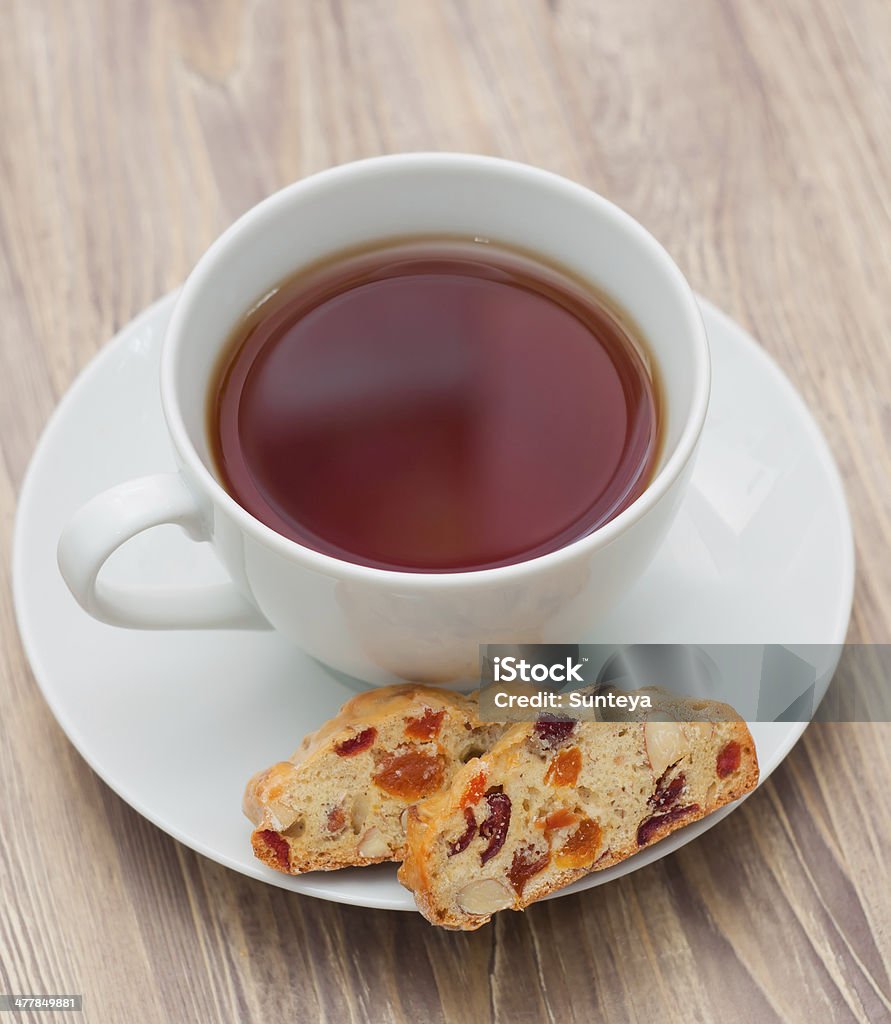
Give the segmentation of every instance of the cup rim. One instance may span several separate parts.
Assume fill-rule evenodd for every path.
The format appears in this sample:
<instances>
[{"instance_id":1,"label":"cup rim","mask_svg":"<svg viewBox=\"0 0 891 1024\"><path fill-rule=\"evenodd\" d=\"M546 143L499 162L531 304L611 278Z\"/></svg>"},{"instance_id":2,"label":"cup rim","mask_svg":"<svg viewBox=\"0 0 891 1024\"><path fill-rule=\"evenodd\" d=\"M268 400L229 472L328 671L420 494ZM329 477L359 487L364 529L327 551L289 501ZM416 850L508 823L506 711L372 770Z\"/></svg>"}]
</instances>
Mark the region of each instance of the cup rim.
<instances>
[{"instance_id":1,"label":"cup rim","mask_svg":"<svg viewBox=\"0 0 891 1024\"><path fill-rule=\"evenodd\" d=\"M219 506L246 534L289 560L326 575L411 588L433 586L443 590L455 585L497 585L518 580L531 572L555 569L580 556L605 547L646 515L676 482L693 454L704 424L711 386L711 363L707 336L699 305L688 282L665 248L630 214L594 191L560 175L522 162L471 153L433 151L403 153L367 158L327 168L283 187L246 211L211 244L198 261L179 293L162 345L160 375L161 404L171 438L190 479L200 484L214 506ZM687 418L674 449L641 495L606 524L556 550L505 566L450 572L385 569L355 563L320 552L276 532L244 509L224 488L197 453L186 428L176 395L176 355L186 336L183 327L190 312L194 295L213 274L219 256L258 222L273 220L296 193L306 197L333 182L348 183L351 179L385 172L398 164L407 169L479 168L489 172L524 176L539 187L562 191L572 198L596 208L599 215L635 237L638 244L654 257L678 292L694 354L693 393Z\"/></svg>"}]
</instances>

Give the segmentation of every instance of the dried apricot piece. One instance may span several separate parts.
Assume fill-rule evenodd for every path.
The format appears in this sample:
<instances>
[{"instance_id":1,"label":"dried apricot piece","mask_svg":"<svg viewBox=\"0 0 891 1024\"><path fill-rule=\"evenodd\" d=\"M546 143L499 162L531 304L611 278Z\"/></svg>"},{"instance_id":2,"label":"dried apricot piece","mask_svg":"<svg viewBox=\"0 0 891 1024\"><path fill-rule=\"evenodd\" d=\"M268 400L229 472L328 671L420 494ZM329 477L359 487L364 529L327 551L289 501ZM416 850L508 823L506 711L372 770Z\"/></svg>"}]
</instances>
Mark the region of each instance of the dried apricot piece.
<instances>
[{"instance_id":1,"label":"dried apricot piece","mask_svg":"<svg viewBox=\"0 0 891 1024\"><path fill-rule=\"evenodd\" d=\"M582 761L581 751L577 746L566 750L559 751L554 757L549 765L544 778L545 784L552 786L570 786L575 785L581 769Z\"/></svg>"},{"instance_id":2,"label":"dried apricot piece","mask_svg":"<svg viewBox=\"0 0 891 1024\"><path fill-rule=\"evenodd\" d=\"M408 718L406 722L405 733L407 737L423 741L429 741L439 734L445 714L445 709L435 712L430 708L426 708L421 716Z\"/></svg>"},{"instance_id":3,"label":"dried apricot piece","mask_svg":"<svg viewBox=\"0 0 891 1024\"><path fill-rule=\"evenodd\" d=\"M521 896L527 880L546 868L550 860L550 853L546 851L536 851L532 846L526 846L515 851L512 862L507 874L510 882L516 892Z\"/></svg>"},{"instance_id":4,"label":"dried apricot piece","mask_svg":"<svg viewBox=\"0 0 891 1024\"><path fill-rule=\"evenodd\" d=\"M459 804L463 808L476 803L481 800L486 790L486 776L484 772L479 772L469 783L462 796Z\"/></svg>"},{"instance_id":5,"label":"dried apricot piece","mask_svg":"<svg viewBox=\"0 0 891 1024\"><path fill-rule=\"evenodd\" d=\"M577 829L570 835L556 855L555 862L558 868L571 868L586 867L594 863L602 841L602 832L599 823L585 816L580 822Z\"/></svg>"},{"instance_id":6,"label":"dried apricot piece","mask_svg":"<svg viewBox=\"0 0 891 1024\"><path fill-rule=\"evenodd\" d=\"M570 826L580 820L580 815L567 808L561 808L536 821L536 825L548 832L553 831Z\"/></svg>"},{"instance_id":7,"label":"dried apricot piece","mask_svg":"<svg viewBox=\"0 0 891 1024\"><path fill-rule=\"evenodd\" d=\"M409 750L402 753L394 753L385 758L372 780L382 790L407 801L415 801L440 788L443 781L444 773L442 757L417 750Z\"/></svg>"}]
</instances>

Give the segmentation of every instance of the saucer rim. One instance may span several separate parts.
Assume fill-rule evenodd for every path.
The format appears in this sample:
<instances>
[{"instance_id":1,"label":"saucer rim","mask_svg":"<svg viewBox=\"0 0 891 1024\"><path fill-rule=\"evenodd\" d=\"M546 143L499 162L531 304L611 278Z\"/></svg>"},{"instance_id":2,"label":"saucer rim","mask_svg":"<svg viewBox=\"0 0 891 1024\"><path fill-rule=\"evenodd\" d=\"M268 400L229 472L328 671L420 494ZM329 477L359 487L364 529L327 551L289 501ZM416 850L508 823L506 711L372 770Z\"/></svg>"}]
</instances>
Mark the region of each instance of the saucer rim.
<instances>
[{"instance_id":1,"label":"saucer rim","mask_svg":"<svg viewBox=\"0 0 891 1024\"><path fill-rule=\"evenodd\" d=\"M14 612L22 645L38 689L60 727L84 761L109 788L142 817L191 850L238 873L293 892L353 906L406 911L416 911L415 905L373 892L359 897L323 884L324 873L296 876L281 876L257 863L249 868L243 862L232 859L170 825L145 806L141 800L130 796L99 768L79 730L57 704L43 680L51 675L44 666L38 645L29 628L24 593L24 510L28 508L37 471L54 428L76 401L78 393L113 355L123 336L135 332L173 307L178 288L147 306L103 345L80 371L46 421L33 452L19 490L12 536L11 580ZM836 634L825 643L841 645L845 640L852 610L856 570L853 528L841 475L828 444L811 411L779 365L745 329L707 299L697 295L707 329L711 316L744 339L765 367L781 384L787 401L792 402L813 443L838 505L839 524L845 526L841 552L845 585L837 605ZM603 873L592 873L546 898L557 898L604 884L646 866L691 842L740 806L746 796ZM762 763L759 788L798 742L809 722L782 723L787 734L773 751L769 762Z\"/></svg>"}]
</instances>

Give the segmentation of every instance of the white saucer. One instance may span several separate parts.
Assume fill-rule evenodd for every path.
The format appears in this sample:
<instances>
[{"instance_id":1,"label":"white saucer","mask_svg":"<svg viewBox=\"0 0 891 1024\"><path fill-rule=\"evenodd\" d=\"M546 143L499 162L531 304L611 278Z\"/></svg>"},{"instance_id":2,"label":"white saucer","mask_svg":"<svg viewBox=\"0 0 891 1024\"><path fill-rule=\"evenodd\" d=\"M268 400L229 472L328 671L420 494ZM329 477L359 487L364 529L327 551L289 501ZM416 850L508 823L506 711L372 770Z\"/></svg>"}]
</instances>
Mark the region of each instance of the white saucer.
<instances>
[{"instance_id":1,"label":"white saucer","mask_svg":"<svg viewBox=\"0 0 891 1024\"><path fill-rule=\"evenodd\" d=\"M253 859L240 804L244 782L255 770L291 753L303 735L332 714L351 693L341 681L271 632L138 632L101 625L79 609L62 582L54 559L58 535L74 509L97 492L126 478L174 468L157 396L159 346L175 299L171 294L138 316L89 365L62 401L38 445L22 490L15 530L13 561L15 605L24 645L42 692L65 733L96 772L136 810L187 846L242 873L299 892L356 905L413 910L412 896L398 885L392 865L287 878ZM838 472L819 430L786 378L750 337L711 305L702 302L715 365L712 402L692 487L662 552L629 597L586 639L619 642L842 643L851 609L854 567L851 527ZM106 569L122 579L211 581L223 575L208 547L190 543L178 529L167 526L135 538ZM656 860L700 835L724 815L720 813L685 829L614 869L590 875L568 891L596 886ZM802 723L755 723L753 729L764 779L780 763L803 731Z\"/></svg>"}]
</instances>

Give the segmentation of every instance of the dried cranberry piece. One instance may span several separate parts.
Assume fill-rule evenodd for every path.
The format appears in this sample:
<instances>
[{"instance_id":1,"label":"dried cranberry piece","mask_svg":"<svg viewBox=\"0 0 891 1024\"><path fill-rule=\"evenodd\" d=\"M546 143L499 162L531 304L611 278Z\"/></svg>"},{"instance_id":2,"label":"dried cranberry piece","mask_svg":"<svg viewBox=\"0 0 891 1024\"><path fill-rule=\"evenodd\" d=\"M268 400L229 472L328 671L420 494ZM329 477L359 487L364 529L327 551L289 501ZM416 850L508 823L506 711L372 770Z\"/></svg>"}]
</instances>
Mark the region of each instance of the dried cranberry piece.
<instances>
[{"instance_id":1,"label":"dried cranberry piece","mask_svg":"<svg viewBox=\"0 0 891 1024\"><path fill-rule=\"evenodd\" d=\"M671 770L670 766L658 780L654 794L649 798L648 803L657 813L666 810L675 804L686 784L685 773L679 773L672 781L667 781L667 776Z\"/></svg>"},{"instance_id":2,"label":"dried cranberry piece","mask_svg":"<svg viewBox=\"0 0 891 1024\"><path fill-rule=\"evenodd\" d=\"M573 732L577 724L574 719L551 716L540 716L534 726L534 731L542 746L549 749L555 749L563 744Z\"/></svg>"},{"instance_id":3,"label":"dried cranberry piece","mask_svg":"<svg viewBox=\"0 0 891 1024\"><path fill-rule=\"evenodd\" d=\"M353 756L371 747L378 733L374 727L369 727L341 742L334 746L335 753L342 757Z\"/></svg>"},{"instance_id":4,"label":"dried cranberry piece","mask_svg":"<svg viewBox=\"0 0 891 1024\"><path fill-rule=\"evenodd\" d=\"M522 895L525 884L533 876L546 868L550 860L549 850L541 853L529 845L515 851L512 862L507 874L508 879L518 895Z\"/></svg>"},{"instance_id":5,"label":"dried cranberry piece","mask_svg":"<svg viewBox=\"0 0 891 1024\"><path fill-rule=\"evenodd\" d=\"M498 786L489 790L485 795L489 810L486 818L479 827L480 836L489 839L489 843L481 855L481 864L484 865L500 851L506 839L511 817L511 802L509 797L502 792L502 787Z\"/></svg>"},{"instance_id":6,"label":"dried cranberry piece","mask_svg":"<svg viewBox=\"0 0 891 1024\"><path fill-rule=\"evenodd\" d=\"M736 741L729 741L722 749L717 756L716 763L716 771L719 778L725 778L729 775L738 770L741 760L741 749L740 744Z\"/></svg>"},{"instance_id":7,"label":"dried cranberry piece","mask_svg":"<svg viewBox=\"0 0 891 1024\"><path fill-rule=\"evenodd\" d=\"M662 813L654 815L641 822L637 834L637 842L640 847L648 844L662 825L680 820L700 810L699 805L693 804L681 807L675 806Z\"/></svg>"},{"instance_id":8,"label":"dried cranberry piece","mask_svg":"<svg viewBox=\"0 0 891 1024\"><path fill-rule=\"evenodd\" d=\"M470 807L465 807L464 814L466 825L465 831L455 840L448 844L448 856L452 856L463 851L467 848L477 832L477 826L474 814Z\"/></svg>"},{"instance_id":9,"label":"dried cranberry piece","mask_svg":"<svg viewBox=\"0 0 891 1024\"><path fill-rule=\"evenodd\" d=\"M290 872L290 847L286 839L275 831L267 829L260 832L258 837L265 845L275 862L278 869L284 872Z\"/></svg>"}]
</instances>

